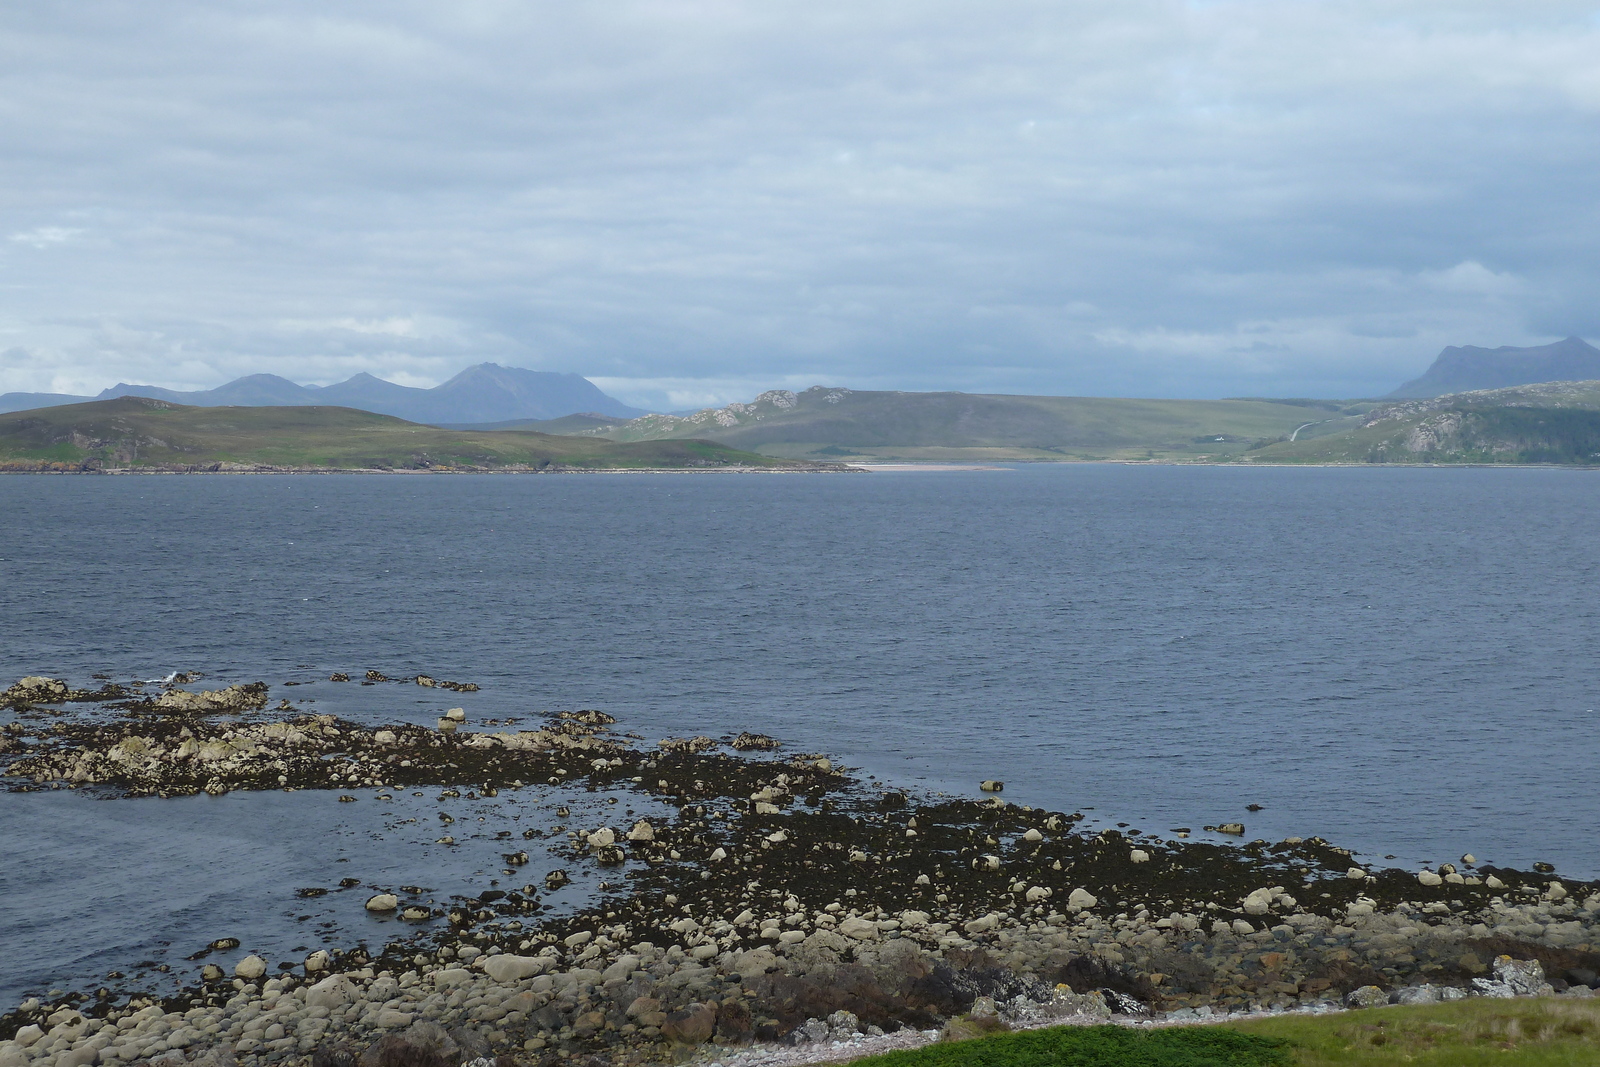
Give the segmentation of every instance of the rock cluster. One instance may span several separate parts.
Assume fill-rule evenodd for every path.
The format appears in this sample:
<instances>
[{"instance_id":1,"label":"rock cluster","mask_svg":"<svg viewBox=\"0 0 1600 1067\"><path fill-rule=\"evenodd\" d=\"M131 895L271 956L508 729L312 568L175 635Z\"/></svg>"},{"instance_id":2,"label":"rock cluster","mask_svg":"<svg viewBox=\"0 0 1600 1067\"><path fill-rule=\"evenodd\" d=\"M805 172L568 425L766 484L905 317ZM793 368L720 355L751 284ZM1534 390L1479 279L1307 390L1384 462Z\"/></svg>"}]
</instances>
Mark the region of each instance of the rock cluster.
<instances>
[{"instance_id":1,"label":"rock cluster","mask_svg":"<svg viewBox=\"0 0 1600 1067\"><path fill-rule=\"evenodd\" d=\"M310 1062L317 1067L445 1067L491 1055L539 1064L593 1054L618 1064L660 1059L667 1047L756 1041L833 1042L878 1030L977 1032L1036 1019L1165 1013L1181 1019L1252 1008L1425 1001L1462 995L1589 994L1600 964L1600 887L1543 873L1468 866L1427 873L1353 867L1349 853L1317 838L1231 844L1170 840L1136 830L1083 830L1083 814L1033 810L990 793L986 800L917 798L852 779L823 755L733 756L720 749L753 738L691 738L640 750L612 731L610 715L566 712L533 731L474 731L464 715L451 733L403 724L371 729L326 715L224 724L193 715L59 725L5 737L22 745L7 758L16 788L93 784L139 795L250 788L337 788L430 782L491 797L531 782L638 791L676 815L570 828L546 840L562 868L544 879L553 888L587 865L606 878L600 899L577 912L543 919L533 884L432 909L404 887L371 894L365 908L414 923L378 951L319 949L298 962L247 956L227 974L214 963L186 993L160 1004L106 995L24 1006L0 1021L0 1067L88 1067L206 1051L255 1065ZM529 861L521 850L503 856L510 871Z\"/></svg>"}]
</instances>

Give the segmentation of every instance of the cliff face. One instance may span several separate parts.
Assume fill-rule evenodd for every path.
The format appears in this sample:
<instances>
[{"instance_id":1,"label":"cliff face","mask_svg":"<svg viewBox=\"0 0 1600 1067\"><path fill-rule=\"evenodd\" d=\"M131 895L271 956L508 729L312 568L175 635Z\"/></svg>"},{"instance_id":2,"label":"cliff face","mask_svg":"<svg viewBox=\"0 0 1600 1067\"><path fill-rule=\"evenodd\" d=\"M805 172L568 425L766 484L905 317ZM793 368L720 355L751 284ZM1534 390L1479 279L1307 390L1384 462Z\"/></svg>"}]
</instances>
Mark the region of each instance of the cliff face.
<instances>
[{"instance_id":1,"label":"cliff face","mask_svg":"<svg viewBox=\"0 0 1600 1067\"><path fill-rule=\"evenodd\" d=\"M1523 348L1504 346L1492 349L1473 346L1446 346L1423 376L1404 384L1390 394L1389 398L1434 397L1452 393L1554 381L1582 381L1600 378L1600 350L1574 336L1548 345Z\"/></svg>"}]
</instances>

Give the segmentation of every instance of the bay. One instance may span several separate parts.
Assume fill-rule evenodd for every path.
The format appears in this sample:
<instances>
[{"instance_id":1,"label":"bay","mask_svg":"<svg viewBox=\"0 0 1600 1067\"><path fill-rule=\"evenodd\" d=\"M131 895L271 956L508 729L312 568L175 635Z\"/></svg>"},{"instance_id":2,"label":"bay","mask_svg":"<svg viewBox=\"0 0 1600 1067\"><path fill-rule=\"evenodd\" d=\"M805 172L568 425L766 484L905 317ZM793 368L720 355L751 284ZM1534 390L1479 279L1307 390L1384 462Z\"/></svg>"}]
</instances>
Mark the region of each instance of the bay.
<instances>
[{"instance_id":1,"label":"bay","mask_svg":"<svg viewBox=\"0 0 1600 1067\"><path fill-rule=\"evenodd\" d=\"M211 682L268 680L277 699L368 721L432 721L448 704L479 718L599 707L648 737L757 729L803 751L825 751L889 783L971 794L981 778L1004 778L1007 798L1155 831L1243 820L1250 838L1319 834L1380 863L1548 861L1570 877L1600 875L1593 768L1598 757L1596 473L1530 469L1039 466L993 471L835 475L0 477L0 676L143 677L200 669ZM173 860L171 819L123 814L151 801L54 802L46 819L40 795L7 795L0 813L0 847L41 873L73 869L107 817L149 845L98 857L123 879ZM63 879L43 912L7 892L0 923L38 937L93 905L83 880ZM480 693L328 684L332 670L474 680ZM252 822L253 849L291 844L306 820L289 815ZM204 893L184 914L205 926ZM226 885L240 868L223 848Z\"/></svg>"}]
</instances>

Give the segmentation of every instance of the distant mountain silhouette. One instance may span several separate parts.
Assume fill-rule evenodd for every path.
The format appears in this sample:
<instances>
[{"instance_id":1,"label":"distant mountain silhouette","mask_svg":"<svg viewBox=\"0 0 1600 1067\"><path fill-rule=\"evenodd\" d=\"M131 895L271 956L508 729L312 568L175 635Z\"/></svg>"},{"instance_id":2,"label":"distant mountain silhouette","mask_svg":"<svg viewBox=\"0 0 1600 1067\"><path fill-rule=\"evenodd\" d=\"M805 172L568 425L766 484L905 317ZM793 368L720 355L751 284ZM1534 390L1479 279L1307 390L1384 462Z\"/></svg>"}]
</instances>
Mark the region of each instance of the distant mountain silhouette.
<instances>
[{"instance_id":1,"label":"distant mountain silhouette","mask_svg":"<svg viewBox=\"0 0 1600 1067\"><path fill-rule=\"evenodd\" d=\"M47 393L9 393L0 395L0 413L136 395L193 406L342 406L429 424L457 424L554 419L581 412L592 412L624 419L646 414L608 396L581 375L543 372L486 363L467 368L445 383L430 389L406 387L363 373L327 387L303 386L269 373L246 376L210 390L184 392L152 386L119 383L94 397Z\"/></svg>"},{"instance_id":2,"label":"distant mountain silhouette","mask_svg":"<svg viewBox=\"0 0 1600 1067\"><path fill-rule=\"evenodd\" d=\"M1474 346L1452 346L1444 348L1427 372L1390 393L1387 398L1429 398L1453 393L1556 381L1584 381L1600 379L1600 350L1575 336L1548 345L1522 348L1506 346L1491 349Z\"/></svg>"}]
</instances>

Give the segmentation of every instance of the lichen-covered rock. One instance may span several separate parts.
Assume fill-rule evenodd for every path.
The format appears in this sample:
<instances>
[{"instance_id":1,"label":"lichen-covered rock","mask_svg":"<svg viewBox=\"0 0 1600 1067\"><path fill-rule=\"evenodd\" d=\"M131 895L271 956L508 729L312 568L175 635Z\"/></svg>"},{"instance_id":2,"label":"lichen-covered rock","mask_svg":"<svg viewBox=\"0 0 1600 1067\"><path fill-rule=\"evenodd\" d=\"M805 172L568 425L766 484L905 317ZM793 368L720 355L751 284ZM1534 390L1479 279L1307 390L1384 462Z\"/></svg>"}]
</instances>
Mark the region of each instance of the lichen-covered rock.
<instances>
[{"instance_id":1,"label":"lichen-covered rock","mask_svg":"<svg viewBox=\"0 0 1600 1067\"><path fill-rule=\"evenodd\" d=\"M238 684L219 690L194 693L181 689L170 689L154 701L154 707L162 711L188 713L232 712L263 709L268 700L268 688L265 683L257 682L243 685Z\"/></svg>"},{"instance_id":2,"label":"lichen-covered rock","mask_svg":"<svg viewBox=\"0 0 1600 1067\"><path fill-rule=\"evenodd\" d=\"M1345 1006L1352 1008L1367 1008L1385 1005L1389 1003L1389 994L1381 988L1375 985L1366 985L1351 991L1344 999Z\"/></svg>"}]
</instances>

